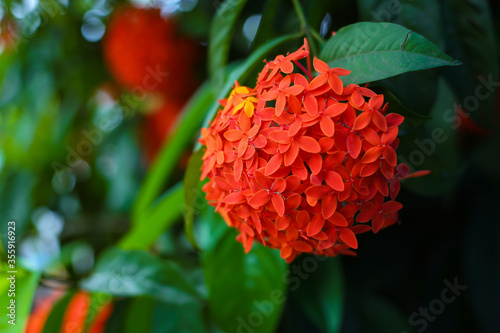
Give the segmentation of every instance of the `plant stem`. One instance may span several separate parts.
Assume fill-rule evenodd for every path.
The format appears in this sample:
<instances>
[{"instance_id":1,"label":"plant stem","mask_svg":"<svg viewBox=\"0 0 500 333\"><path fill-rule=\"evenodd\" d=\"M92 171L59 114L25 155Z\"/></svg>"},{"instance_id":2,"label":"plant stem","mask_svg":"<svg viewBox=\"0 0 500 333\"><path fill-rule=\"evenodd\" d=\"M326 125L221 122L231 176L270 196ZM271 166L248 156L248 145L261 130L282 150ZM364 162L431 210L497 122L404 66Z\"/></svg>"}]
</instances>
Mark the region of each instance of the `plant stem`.
<instances>
[{"instance_id":1,"label":"plant stem","mask_svg":"<svg viewBox=\"0 0 500 333\"><path fill-rule=\"evenodd\" d=\"M313 36L309 27L303 10L299 2L299 0L292 0L294 7L301 25L301 30L305 33L306 37L309 41L311 49L313 56L317 55L318 51L314 42L313 41Z\"/></svg>"}]
</instances>

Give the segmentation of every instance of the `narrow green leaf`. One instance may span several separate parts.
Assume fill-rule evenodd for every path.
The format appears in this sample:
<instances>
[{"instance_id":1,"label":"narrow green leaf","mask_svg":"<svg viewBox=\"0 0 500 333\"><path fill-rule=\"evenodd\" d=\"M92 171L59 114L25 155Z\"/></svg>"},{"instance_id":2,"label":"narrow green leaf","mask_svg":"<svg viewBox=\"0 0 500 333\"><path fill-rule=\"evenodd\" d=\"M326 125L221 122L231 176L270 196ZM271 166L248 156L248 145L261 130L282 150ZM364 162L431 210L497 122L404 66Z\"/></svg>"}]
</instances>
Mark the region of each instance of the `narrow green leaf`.
<instances>
[{"instance_id":1,"label":"narrow green leaf","mask_svg":"<svg viewBox=\"0 0 500 333\"><path fill-rule=\"evenodd\" d=\"M132 225L131 229L120 242L119 246L124 249L140 249L145 250L154 243L158 236L174 224L181 216L183 209L184 193L182 184L178 183L167 191L164 195L157 200L157 202L145 211L137 218L136 223Z\"/></svg>"},{"instance_id":2,"label":"narrow green leaf","mask_svg":"<svg viewBox=\"0 0 500 333\"><path fill-rule=\"evenodd\" d=\"M71 300L75 293L74 291L68 291L53 307L46 322L44 326L43 333L51 333L64 331L61 328L62 323L66 310L68 307Z\"/></svg>"},{"instance_id":3,"label":"narrow green leaf","mask_svg":"<svg viewBox=\"0 0 500 333\"><path fill-rule=\"evenodd\" d=\"M224 70L226 66L229 55L229 51L235 25L238 17L247 1L248 0L225 0L217 10L216 15L211 24L209 37L208 64L211 81L213 82L215 93L218 93L222 85L224 78Z\"/></svg>"},{"instance_id":4,"label":"narrow green leaf","mask_svg":"<svg viewBox=\"0 0 500 333\"><path fill-rule=\"evenodd\" d=\"M204 149L198 149L190 158L184 178L184 200L185 204L183 209L185 226L185 233L187 238L194 248L199 249L194 234L194 222L195 214L205 208L207 204L202 197L202 194L200 188L200 179L202 162L202 158L204 153Z\"/></svg>"},{"instance_id":5,"label":"narrow green leaf","mask_svg":"<svg viewBox=\"0 0 500 333\"><path fill-rule=\"evenodd\" d=\"M332 258L313 256L302 256L293 265L300 267L307 267L307 278L301 279L297 276L290 275L289 281L303 281L300 283L291 283L292 290L290 292L304 312L317 326L321 332L335 333L340 332L341 324L343 313L343 297L344 291L342 269L339 258Z\"/></svg>"},{"instance_id":6,"label":"narrow green leaf","mask_svg":"<svg viewBox=\"0 0 500 333\"><path fill-rule=\"evenodd\" d=\"M285 298L285 286L287 266L284 260L280 258L279 252L256 244L248 254L244 254L242 245L235 240L236 233L234 229L228 227L218 214L207 214L216 220L211 223L216 229L224 227L224 232L220 233L216 230L207 234L210 240L201 242L208 247L203 253L202 262L209 294L208 303L210 315L214 320L224 331L231 332L245 331L274 332L280 316ZM255 322L255 318L262 318L257 325ZM212 207L206 211L213 211Z\"/></svg>"},{"instance_id":7,"label":"narrow green leaf","mask_svg":"<svg viewBox=\"0 0 500 333\"><path fill-rule=\"evenodd\" d=\"M329 39L322 50L320 58L325 61L332 67L341 67L351 71L350 75L341 77L345 84L354 83L358 84L380 80L407 72L434 68L441 66L456 66L462 64L447 55L427 39L412 31L396 24L386 23L361 22L347 26L339 30L336 35Z\"/></svg>"},{"instance_id":8,"label":"narrow green leaf","mask_svg":"<svg viewBox=\"0 0 500 333\"><path fill-rule=\"evenodd\" d=\"M186 149L192 142L194 135L198 131L211 102L213 102L212 90L208 82L201 86L184 109L181 121L175 132L171 136L169 140L164 144L161 151L146 176L132 209L132 224L138 223L138 217L157 197L161 192L167 180L172 176L172 172L175 168L180 158Z\"/></svg>"},{"instance_id":9,"label":"narrow green leaf","mask_svg":"<svg viewBox=\"0 0 500 333\"><path fill-rule=\"evenodd\" d=\"M254 39L252 42L252 49L255 49L263 44L273 35L274 27L277 17L277 13L281 0L268 0L263 11L260 23Z\"/></svg>"},{"instance_id":10,"label":"narrow green leaf","mask_svg":"<svg viewBox=\"0 0 500 333\"><path fill-rule=\"evenodd\" d=\"M0 332L11 333L23 332L23 326L29 315L39 281L39 273L33 273L18 266L15 270L18 273L8 273L11 271L5 263L1 263L3 273L0 279L0 304L3 314L0 323Z\"/></svg>"},{"instance_id":11,"label":"narrow green leaf","mask_svg":"<svg viewBox=\"0 0 500 333\"><path fill-rule=\"evenodd\" d=\"M99 259L92 275L81 282L82 288L90 291L107 293L117 296L136 296L149 295L159 299L170 301L174 300L180 303L189 301L200 296L198 291L180 266L172 261L162 260L145 251L124 250L117 248L112 248L105 252Z\"/></svg>"}]
</instances>

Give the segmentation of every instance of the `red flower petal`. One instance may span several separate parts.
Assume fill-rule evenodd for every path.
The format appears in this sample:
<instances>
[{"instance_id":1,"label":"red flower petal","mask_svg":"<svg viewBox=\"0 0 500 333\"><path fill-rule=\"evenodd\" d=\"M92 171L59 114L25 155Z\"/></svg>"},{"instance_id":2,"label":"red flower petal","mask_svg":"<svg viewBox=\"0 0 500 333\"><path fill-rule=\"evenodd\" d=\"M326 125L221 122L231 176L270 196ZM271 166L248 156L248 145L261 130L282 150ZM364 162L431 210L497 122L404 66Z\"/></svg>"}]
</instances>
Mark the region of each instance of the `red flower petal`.
<instances>
[{"instance_id":1,"label":"red flower petal","mask_svg":"<svg viewBox=\"0 0 500 333\"><path fill-rule=\"evenodd\" d=\"M337 172L331 171L327 171L325 175L325 182L333 189L340 192L344 190L344 183L342 178Z\"/></svg>"},{"instance_id":2,"label":"red flower petal","mask_svg":"<svg viewBox=\"0 0 500 333\"><path fill-rule=\"evenodd\" d=\"M320 127L322 131L327 137L331 137L334 135L335 127L333 122L330 117L326 116L322 116L320 122Z\"/></svg>"},{"instance_id":3,"label":"red flower petal","mask_svg":"<svg viewBox=\"0 0 500 333\"><path fill-rule=\"evenodd\" d=\"M295 250L301 252L309 252L313 251L313 249L311 245L302 241L292 241L294 242L290 242L290 246Z\"/></svg>"},{"instance_id":4,"label":"red flower petal","mask_svg":"<svg viewBox=\"0 0 500 333\"><path fill-rule=\"evenodd\" d=\"M354 249L357 249L358 245L358 243L355 234L348 228L340 228L339 232L339 236L342 241L347 245Z\"/></svg>"},{"instance_id":5,"label":"red flower petal","mask_svg":"<svg viewBox=\"0 0 500 333\"><path fill-rule=\"evenodd\" d=\"M353 158L357 158L360 152L361 152L362 144L361 138L357 135L353 133L348 136L347 140L347 144L348 152Z\"/></svg>"},{"instance_id":6,"label":"red flower petal","mask_svg":"<svg viewBox=\"0 0 500 333\"><path fill-rule=\"evenodd\" d=\"M298 140L299 145L301 149L307 152L312 153L319 153L321 150L321 148L317 141L314 138L306 136L301 136Z\"/></svg>"},{"instance_id":7,"label":"red flower petal","mask_svg":"<svg viewBox=\"0 0 500 333\"><path fill-rule=\"evenodd\" d=\"M236 204L247 201L246 200L246 198L240 190L239 192L235 192L230 194L223 199L223 203L234 204Z\"/></svg>"},{"instance_id":8,"label":"red flower petal","mask_svg":"<svg viewBox=\"0 0 500 333\"><path fill-rule=\"evenodd\" d=\"M248 202L251 206L255 208L263 206L271 200L271 196L268 192L268 191L263 189L257 192L250 198Z\"/></svg>"},{"instance_id":9,"label":"red flower petal","mask_svg":"<svg viewBox=\"0 0 500 333\"><path fill-rule=\"evenodd\" d=\"M265 175L268 176L274 173L275 172L281 167L282 161L283 160L281 154L276 154L270 159L265 169Z\"/></svg>"},{"instance_id":10,"label":"red flower petal","mask_svg":"<svg viewBox=\"0 0 500 333\"><path fill-rule=\"evenodd\" d=\"M382 153L383 149L384 148L380 147L376 146L378 147L373 147L366 151L361 160L361 162L365 164L374 162L379 159Z\"/></svg>"},{"instance_id":11,"label":"red flower petal","mask_svg":"<svg viewBox=\"0 0 500 333\"><path fill-rule=\"evenodd\" d=\"M322 215L324 219L329 219L335 212L337 208L337 200L335 196L333 195L328 195L322 199L321 205L322 211Z\"/></svg>"},{"instance_id":12,"label":"red flower petal","mask_svg":"<svg viewBox=\"0 0 500 333\"><path fill-rule=\"evenodd\" d=\"M281 195L276 193L275 192L272 196L272 204L279 216L283 216L285 211L285 206L284 201Z\"/></svg>"},{"instance_id":13,"label":"red flower petal","mask_svg":"<svg viewBox=\"0 0 500 333\"><path fill-rule=\"evenodd\" d=\"M237 141L241 139L243 134L240 130L228 130L228 131L224 133L224 136L227 140L232 141Z\"/></svg>"},{"instance_id":14,"label":"red flower petal","mask_svg":"<svg viewBox=\"0 0 500 333\"><path fill-rule=\"evenodd\" d=\"M307 235L310 237L314 236L319 233L322 229L325 223L325 221L322 217L321 215L315 215L308 225L307 228Z\"/></svg>"}]
</instances>

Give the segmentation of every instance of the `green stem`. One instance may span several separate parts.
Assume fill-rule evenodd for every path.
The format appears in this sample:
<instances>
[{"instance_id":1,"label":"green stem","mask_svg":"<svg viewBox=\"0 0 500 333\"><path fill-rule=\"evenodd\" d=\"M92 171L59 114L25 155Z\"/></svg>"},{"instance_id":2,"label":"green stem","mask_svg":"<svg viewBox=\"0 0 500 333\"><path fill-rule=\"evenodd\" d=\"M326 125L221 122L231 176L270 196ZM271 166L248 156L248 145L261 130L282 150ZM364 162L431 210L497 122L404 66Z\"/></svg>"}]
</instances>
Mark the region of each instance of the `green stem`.
<instances>
[{"instance_id":1,"label":"green stem","mask_svg":"<svg viewBox=\"0 0 500 333\"><path fill-rule=\"evenodd\" d=\"M310 32L312 31L309 26L306 19L304 12L299 2L299 0L292 0L294 7L301 25L301 29L304 34L305 34L307 39L308 39L310 46L312 55L314 56L318 54L318 51L316 45L313 41L313 34Z\"/></svg>"}]
</instances>

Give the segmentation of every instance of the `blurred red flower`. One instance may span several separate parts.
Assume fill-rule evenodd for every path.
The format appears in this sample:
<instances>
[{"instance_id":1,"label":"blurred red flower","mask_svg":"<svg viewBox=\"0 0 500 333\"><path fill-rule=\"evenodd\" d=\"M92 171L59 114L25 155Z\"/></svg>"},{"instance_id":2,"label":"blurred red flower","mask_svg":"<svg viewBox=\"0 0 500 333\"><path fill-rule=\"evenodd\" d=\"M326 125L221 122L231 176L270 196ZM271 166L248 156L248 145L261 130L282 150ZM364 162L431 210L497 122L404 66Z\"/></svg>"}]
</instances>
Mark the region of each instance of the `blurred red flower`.
<instances>
[{"instance_id":1,"label":"blurred red flower","mask_svg":"<svg viewBox=\"0 0 500 333\"><path fill-rule=\"evenodd\" d=\"M254 240L281 251L281 257L290 262L302 252L331 256L341 253L353 254L358 245L355 234L372 230L376 232L398 221L398 212L403 206L394 200L383 202L390 194L390 184L397 182L393 189L399 191L399 179L409 175L399 175L396 155L398 128L405 118L397 114L387 114L388 104L384 104L384 96L354 84L343 86L339 76L351 73L342 68L331 68L324 62L315 58L313 64L319 75L314 77L297 61L310 56L306 45L288 56L280 56L265 65L258 78L256 88L236 86L228 99L221 102L223 107L209 127L202 130L201 143L206 146L202 169L202 178L210 178L203 188L208 200L224 218L227 224L240 232L237 239L243 243L246 252L250 251ZM303 70L306 76L293 72L294 64Z\"/></svg>"},{"instance_id":2,"label":"blurred red flower","mask_svg":"<svg viewBox=\"0 0 500 333\"><path fill-rule=\"evenodd\" d=\"M91 311L91 297L89 293L84 291L77 291L72 297L64 313L60 328L60 332L65 333L100 333L104 332L105 326L113 309L112 303L99 304L95 312L95 318L90 318L90 322L87 327L87 320ZM46 297L37 302L27 322L25 333L43 333L46 322L56 303L65 293L61 290L54 290Z\"/></svg>"},{"instance_id":3,"label":"blurred red flower","mask_svg":"<svg viewBox=\"0 0 500 333\"><path fill-rule=\"evenodd\" d=\"M106 35L103 42L103 52L110 71L118 82L128 89L138 89L158 92L183 99L188 97L196 86L196 63L198 59L198 48L193 41L181 36L178 31L173 18L166 19L160 15L160 10L151 8L138 8L126 6L115 11L108 26Z\"/></svg>"}]
</instances>

